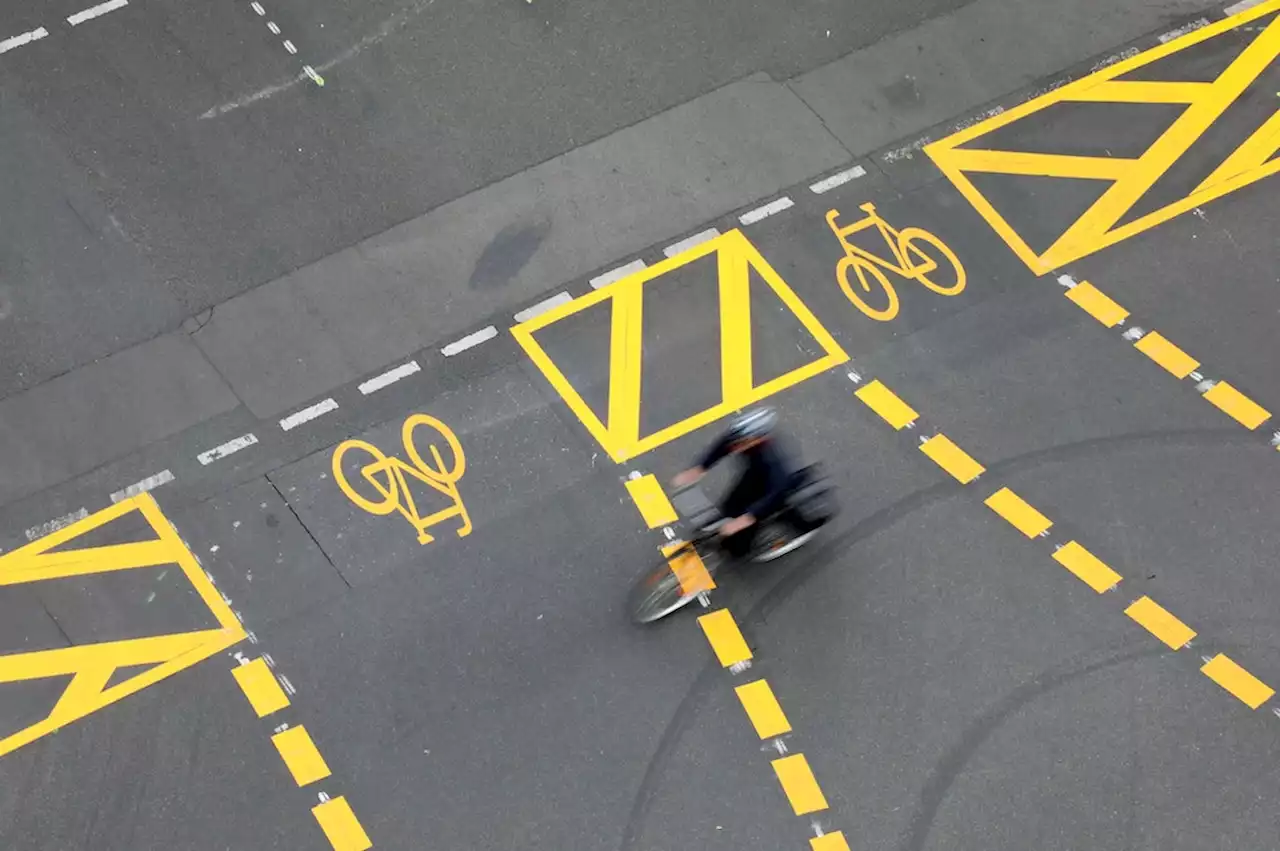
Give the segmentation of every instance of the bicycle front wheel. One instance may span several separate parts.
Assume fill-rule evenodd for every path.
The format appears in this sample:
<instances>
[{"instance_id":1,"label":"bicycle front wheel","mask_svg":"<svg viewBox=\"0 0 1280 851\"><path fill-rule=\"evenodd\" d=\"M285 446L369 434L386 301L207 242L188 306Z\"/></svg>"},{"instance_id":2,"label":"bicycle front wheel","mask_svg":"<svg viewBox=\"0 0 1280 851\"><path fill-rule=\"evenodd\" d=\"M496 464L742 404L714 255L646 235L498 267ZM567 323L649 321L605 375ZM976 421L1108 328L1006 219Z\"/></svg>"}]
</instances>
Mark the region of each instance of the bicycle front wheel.
<instances>
[{"instance_id":1,"label":"bicycle front wheel","mask_svg":"<svg viewBox=\"0 0 1280 851\"><path fill-rule=\"evenodd\" d=\"M697 598L697 593L685 594L679 578L665 558L658 566L649 570L634 584L629 595L628 606L633 622L640 624L652 623L684 607Z\"/></svg>"},{"instance_id":2,"label":"bicycle front wheel","mask_svg":"<svg viewBox=\"0 0 1280 851\"><path fill-rule=\"evenodd\" d=\"M957 295L965 289L967 277L964 267L952 249L936 236L920 228L904 228L900 233L902 253L911 269L911 276L929 289L939 294L949 296ZM945 266L951 266L951 272L946 271Z\"/></svg>"},{"instance_id":3,"label":"bicycle front wheel","mask_svg":"<svg viewBox=\"0 0 1280 851\"><path fill-rule=\"evenodd\" d=\"M884 273L872 263L855 256L844 256L837 265L836 274L837 280L848 299L866 315L878 321L890 321L899 313L899 300L895 290ZM875 280L878 289L882 291L884 306L880 307L868 300L863 294L873 294L873 289L868 279ZM858 281L858 287L854 287L850 279L850 272L855 273ZM876 297L875 301L879 303L881 299Z\"/></svg>"},{"instance_id":4,"label":"bicycle front wheel","mask_svg":"<svg viewBox=\"0 0 1280 851\"><path fill-rule=\"evenodd\" d=\"M416 414L406 420L402 428L402 441L412 464L430 478L440 482L457 482L465 472L466 466L465 455L457 436L441 421L425 414ZM436 431L445 441L453 461L452 467L447 466L434 441L427 446L439 467L428 464L419 451L414 439L414 430L419 426L425 425Z\"/></svg>"}]
</instances>

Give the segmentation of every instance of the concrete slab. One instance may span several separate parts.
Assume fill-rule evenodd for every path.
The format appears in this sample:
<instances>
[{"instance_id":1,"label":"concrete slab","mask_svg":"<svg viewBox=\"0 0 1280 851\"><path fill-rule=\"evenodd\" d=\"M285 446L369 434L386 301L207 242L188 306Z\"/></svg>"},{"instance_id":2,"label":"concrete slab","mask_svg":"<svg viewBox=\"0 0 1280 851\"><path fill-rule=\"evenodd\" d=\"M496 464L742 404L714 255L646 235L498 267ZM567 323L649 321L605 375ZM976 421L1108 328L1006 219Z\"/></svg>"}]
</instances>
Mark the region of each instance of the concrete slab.
<instances>
[{"instance_id":1,"label":"concrete slab","mask_svg":"<svg viewBox=\"0 0 1280 851\"><path fill-rule=\"evenodd\" d=\"M174 434L205 419L235 408L239 401L214 368L184 334L170 334L122 352L0 402L0 503L4 503L90 470L117 457Z\"/></svg>"},{"instance_id":2,"label":"concrete slab","mask_svg":"<svg viewBox=\"0 0 1280 851\"><path fill-rule=\"evenodd\" d=\"M473 325L493 312L597 269L612 260L679 234L726 210L736 208L846 161L847 155L797 97L762 74L728 86L451 203L336 255L226 303L194 338L255 413L271 416L386 362Z\"/></svg>"}]
</instances>

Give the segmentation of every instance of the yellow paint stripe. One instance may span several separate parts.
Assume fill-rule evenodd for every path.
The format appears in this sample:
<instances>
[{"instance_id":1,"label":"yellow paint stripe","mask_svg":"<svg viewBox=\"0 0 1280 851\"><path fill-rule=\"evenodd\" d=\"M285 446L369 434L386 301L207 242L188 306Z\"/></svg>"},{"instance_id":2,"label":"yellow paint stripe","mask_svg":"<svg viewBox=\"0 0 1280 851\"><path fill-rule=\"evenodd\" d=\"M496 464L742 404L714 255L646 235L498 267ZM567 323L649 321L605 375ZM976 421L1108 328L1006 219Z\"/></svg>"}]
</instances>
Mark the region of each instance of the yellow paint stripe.
<instances>
[{"instance_id":1,"label":"yellow paint stripe","mask_svg":"<svg viewBox=\"0 0 1280 851\"><path fill-rule=\"evenodd\" d=\"M842 832L837 831L810 839L811 851L849 851L849 846Z\"/></svg>"},{"instance_id":2,"label":"yellow paint stripe","mask_svg":"<svg viewBox=\"0 0 1280 851\"><path fill-rule=\"evenodd\" d=\"M966 484L972 481L985 471L984 467L942 433L931 438L921 445L921 451L962 484Z\"/></svg>"},{"instance_id":3,"label":"yellow paint stripe","mask_svg":"<svg viewBox=\"0 0 1280 851\"><path fill-rule=\"evenodd\" d=\"M683 594L688 595L713 590L716 584L696 550L683 543L665 545L662 549L664 556L668 556L668 564L680 583ZM673 558L671 553L677 553Z\"/></svg>"},{"instance_id":4,"label":"yellow paint stripe","mask_svg":"<svg viewBox=\"0 0 1280 851\"><path fill-rule=\"evenodd\" d=\"M312 808L313 814L335 851L366 851L374 846L344 797L339 796Z\"/></svg>"},{"instance_id":5,"label":"yellow paint stripe","mask_svg":"<svg viewBox=\"0 0 1280 851\"><path fill-rule=\"evenodd\" d=\"M1107 180L1117 180L1137 164L1137 160L1120 158L1081 156L964 148L956 148L947 152L948 165L966 172L988 172L1014 175L1045 176Z\"/></svg>"},{"instance_id":6,"label":"yellow paint stripe","mask_svg":"<svg viewBox=\"0 0 1280 851\"><path fill-rule=\"evenodd\" d=\"M1144 596L1133 603L1125 610L1126 614L1171 648L1177 650L1181 648L1197 634L1176 617L1148 597Z\"/></svg>"},{"instance_id":7,"label":"yellow paint stripe","mask_svg":"<svg viewBox=\"0 0 1280 851\"><path fill-rule=\"evenodd\" d=\"M298 786L304 786L329 776L331 772L303 725L286 730L273 736L272 740Z\"/></svg>"},{"instance_id":8,"label":"yellow paint stripe","mask_svg":"<svg viewBox=\"0 0 1280 851\"><path fill-rule=\"evenodd\" d=\"M1006 487L993 494L984 501L986 505L1029 538L1033 538L1047 531L1053 525L1050 520L1016 494Z\"/></svg>"},{"instance_id":9,"label":"yellow paint stripe","mask_svg":"<svg viewBox=\"0 0 1280 851\"><path fill-rule=\"evenodd\" d=\"M1143 336L1135 345L1138 350L1179 379L1183 379L1200 366L1199 362L1159 333L1152 331Z\"/></svg>"},{"instance_id":10,"label":"yellow paint stripe","mask_svg":"<svg viewBox=\"0 0 1280 851\"><path fill-rule=\"evenodd\" d=\"M792 728L772 690L767 681L762 679L736 688L735 690L760 739L767 739L790 732Z\"/></svg>"},{"instance_id":11,"label":"yellow paint stripe","mask_svg":"<svg viewBox=\"0 0 1280 851\"><path fill-rule=\"evenodd\" d=\"M919 414L879 380L875 380L856 391L855 396L891 425L895 430L900 430L916 420Z\"/></svg>"},{"instance_id":12,"label":"yellow paint stripe","mask_svg":"<svg viewBox=\"0 0 1280 851\"><path fill-rule=\"evenodd\" d=\"M259 717L264 717L290 705L289 699L277 681L264 660L260 657L247 664L234 668L231 672L253 708Z\"/></svg>"},{"instance_id":13,"label":"yellow paint stripe","mask_svg":"<svg viewBox=\"0 0 1280 851\"><path fill-rule=\"evenodd\" d=\"M1110 80L1101 82L1086 89L1072 93L1068 100L1078 102L1192 104L1212 91L1212 83L1191 82Z\"/></svg>"},{"instance_id":14,"label":"yellow paint stripe","mask_svg":"<svg viewBox=\"0 0 1280 851\"><path fill-rule=\"evenodd\" d=\"M1280 111L1278 111L1260 127L1208 177L1191 194L1199 193L1263 166L1280 150Z\"/></svg>"},{"instance_id":15,"label":"yellow paint stripe","mask_svg":"<svg viewBox=\"0 0 1280 851\"><path fill-rule=\"evenodd\" d=\"M779 781L796 815L802 815L827 809L828 804L804 755L797 754L774 760L772 764Z\"/></svg>"},{"instance_id":16,"label":"yellow paint stripe","mask_svg":"<svg viewBox=\"0 0 1280 851\"><path fill-rule=\"evenodd\" d=\"M1088 282L1081 282L1065 292L1067 297L1106 327L1113 327L1121 322L1129 315L1128 311Z\"/></svg>"},{"instance_id":17,"label":"yellow paint stripe","mask_svg":"<svg viewBox=\"0 0 1280 851\"><path fill-rule=\"evenodd\" d=\"M639 281L618 287L612 299L610 367L607 429L612 443L625 446L635 443L639 436L642 381L643 342L642 337L643 292Z\"/></svg>"},{"instance_id":18,"label":"yellow paint stripe","mask_svg":"<svg viewBox=\"0 0 1280 851\"><path fill-rule=\"evenodd\" d=\"M752 654L733 617L728 609L721 609L701 617L697 620L723 667L728 667L752 659Z\"/></svg>"},{"instance_id":19,"label":"yellow paint stripe","mask_svg":"<svg viewBox=\"0 0 1280 851\"><path fill-rule=\"evenodd\" d=\"M676 522L678 516L665 494L661 485L653 473L641 477L627 480L625 484L628 491L649 528L655 528Z\"/></svg>"},{"instance_id":20,"label":"yellow paint stripe","mask_svg":"<svg viewBox=\"0 0 1280 851\"><path fill-rule=\"evenodd\" d=\"M754 387L753 380L752 336L750 309L750 266L741 242L736 240L725 240L717 253L719 285L722 399L725 404L735 407L748 404Z\"/></svg>"},{"instance_id":21,"label":"yellow paint stripe","mask_svg":"<svg viewBox=\"0 0 1280 851\"><path fill-rule=\"evenodd\" d=\"M1102 593L1116 586L1123 579L1120 575L1077 542L1073 540L1054 552L1053 558L1097 592Z\"/></svg>"},{"instance_id":22,"label":"yellow paint stripe","mask_svg":"<svg viewBox=\"0 0 1280 851\"><path fill-rule=\"evenodd\" d=\"M1253 401L1227 382L1220 381L1204 394L1204 398L1247 428L1254 429L1270 418L1270 412Z\"/></svg>"},{"instance_id":23,"label":"yellow paint stripe","mask_svg":"<svg viewBox=\"0 0 1280 851\"><path fill-rule=\"evenodd\" d=\"M1219 685L1252 709L1257 709L1274 695L1274 690L1255 677L1242 667L1223 654L1219 654L1202 666L1201 671Z\"/></svg>"}]
</instances>

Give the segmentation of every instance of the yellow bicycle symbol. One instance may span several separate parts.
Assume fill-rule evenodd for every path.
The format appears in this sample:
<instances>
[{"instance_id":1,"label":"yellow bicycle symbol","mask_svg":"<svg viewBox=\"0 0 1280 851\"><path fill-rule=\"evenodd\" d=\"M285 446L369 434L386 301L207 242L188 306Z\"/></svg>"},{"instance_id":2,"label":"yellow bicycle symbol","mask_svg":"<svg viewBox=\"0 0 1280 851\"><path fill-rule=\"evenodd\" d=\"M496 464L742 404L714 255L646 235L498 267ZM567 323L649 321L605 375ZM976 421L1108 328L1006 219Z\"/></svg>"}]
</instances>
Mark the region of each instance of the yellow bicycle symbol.
<instances>
[{"instance_id":1,"label":"yellow bicycle symbol","mask_svg":"<svg viewBox=\"0 0 1280 851\"><path fill-rule=\"evenodd\" d=\"M915 280L940 295L953 296L964 290L967 280L964 268L955 253L935 235L918 227L895 229L876 213L874 203L860 204L867 217L845 227L838 226L839 210L833 209L826 214L827 223L846 253L836 266L836 278L845 294L864 314L879 321L890 321L899 313L899 300L895 289L879 267L884 267L904 277ZM876 227L893 253L894 261L888 261L851 243L847 236ZM850 283L850 270L856 273L861 289L865 294L873 292L867 276L874 279L887 298L887 304L881 308L871 305ZM939 255L954 267L955 283L945 286L934 282L929 276L940 268L939 263L929 252Z\"/></svg>"},{"instance_id":2,"label":"yellow bicycle symbol","mask_svg":"<svg viewBox=\"0 0 1280 851\"><path fill-rule=\"evenodd\" d=\"M456 435L440 421L425 414L415 414L407 419L402 426L402 442L410 463L395 457L388 457L372 444L354 438L337 446L332 459L332 468L335 481L350 500L362 509L374 515L383 516L398 510L417 530L419 543L424 545L435 540L426 529L454 516L460 516L462 523L456 534L460 537L468 535L473 527L456 485L465 471L465 455ZM423 517L419 514L406 479L406 473L455 501L453 506ZM434 429L444 438L453 459L452 467L448 466L434 442L429 445L430 454L435 463L434 467L424 460L413 440L414 429L424 425ZM343 459L352 450L367 454L371 460L359 467L362 480L377 492L377 498L365 497L354 488L344 472Z\"/></svg>"}]
</instances>

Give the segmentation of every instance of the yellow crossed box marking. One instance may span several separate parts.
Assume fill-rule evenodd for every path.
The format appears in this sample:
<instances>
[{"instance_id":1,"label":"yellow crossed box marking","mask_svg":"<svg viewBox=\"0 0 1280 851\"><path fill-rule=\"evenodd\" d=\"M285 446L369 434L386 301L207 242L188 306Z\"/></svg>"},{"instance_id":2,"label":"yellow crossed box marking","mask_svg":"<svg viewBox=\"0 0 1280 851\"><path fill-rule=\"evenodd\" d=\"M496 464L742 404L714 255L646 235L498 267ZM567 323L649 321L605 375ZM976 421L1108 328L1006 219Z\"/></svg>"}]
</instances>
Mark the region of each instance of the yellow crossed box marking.
<instances>
[{"instance_id":1,"label":"yellow crossed box marking","mask_svg":"<svg viewBox=\"0 0 1280 851\"><path fill-rule=\"evenodd\" d=\"M345 798L340 796L326 801L312 809L313 814L329 841L334 851L366 851L374 846Z\"/></svg>"},{"instance_id":2,"label":"yellow crossed box marking","mask_svg":"<svg viewBox=\"0 0 1280 851\"><path fill-rule=\"evenodd\" d=\"M644 476L627 480L626 487L647 525L650 529L671 524L679 520L677 515L656 477L652 473Z\"/></svg>"},{"instance_id":3,"label":"yellow crossed box marking","mask_svg":"<svg viewBox=\"0 0 1280 851\"><path fill-rule=\"evenodd\" d=\"M1133 603L1125 610L1125 614L1142 626L1172 649L1177 650L1184 647L1197 633L1171 613L1148 597L1144 596Z\"/></svg>"},{"instance_id":4,"label":"yellow crossed box marking","mask_svg":"<svg viewBox=\"0 0 1280 851\"><path fill-rule=\"evenodd\" d=\"M1280 172L1280 159L1272 159L1280 146L1280 111L1273 115L1238 146L1222 163L1184 198L1127 222L1126 215L1157 183L1280 56L1280 19L1274 20L1259 33L1216 80L1208 83L1175 81L1143 81L1119 79L1135 70L1280 11L1280 0L1269 0L1247 11L1125 60L958 132L923 148L935 164L1029 268L1040 275L1124 240L1251 183ZM1056 104L1081 102L1186 104L1186 108L1140 157L1130 159L981 149L981 138ZM968 177L980 173L1097 180L1111 183L1104 193L1043 252L1037 252Z\"/></svg>"},{"instance_id":5,"label":"yellow crossed box marking","mask_svg":"<svg viewBox=\"0 0 1280 851\"><path fill-rule=\"evenodd\" d=\"M847 354L740 230L733 230L591 293L539 315L511 329L513 336L593 437L617 463L633 458L848 360ZM644 284L711 254L716 254L720 308L721 374L721 402L646 436L640 433L643 354L642 343ZM601 303L610 302L611 321L608 406L606 422L595 414L535 338L536 333L567 317ZM809 364L757 385L752 374L752 336L750 316L750 286L752 269L762 279L823 350L823 355Z\"/></svg>"},{"instance_id":6,"label":"yellow crossed box marking","mask_svg":"<svg viewBox=\"0 0 1280 851\"><path fill-rule=\"evenodd\" d=\"M0 587L176 563L218 624L217 628L80 645L56 649L0 655L0 684L71 675L71 680L47 717L0 740L0 756L8 753L223 650L246 638L244 629L191 554L149 493L127 499L0 557ZM67 549L64 545L136 510L157 537L137 542ZM140 665L153 666L108 687L117 669Z\"/></svg>"},{"instance_id":7,"label":"yellow crossed box marking","mask_svg":"<svg viewBox=\"0 0 1280 851\"><path fill-rule=\"evenodd\" d=\"M1275 691L1228 657L1223 654L1219 654L1201 667L1202 672L1234 696L1253 709L1257 709L1274 695Z\"/></svg>"}]
</instances>

